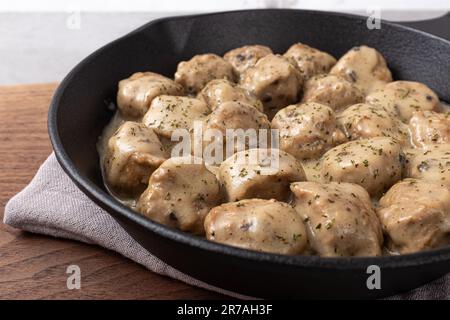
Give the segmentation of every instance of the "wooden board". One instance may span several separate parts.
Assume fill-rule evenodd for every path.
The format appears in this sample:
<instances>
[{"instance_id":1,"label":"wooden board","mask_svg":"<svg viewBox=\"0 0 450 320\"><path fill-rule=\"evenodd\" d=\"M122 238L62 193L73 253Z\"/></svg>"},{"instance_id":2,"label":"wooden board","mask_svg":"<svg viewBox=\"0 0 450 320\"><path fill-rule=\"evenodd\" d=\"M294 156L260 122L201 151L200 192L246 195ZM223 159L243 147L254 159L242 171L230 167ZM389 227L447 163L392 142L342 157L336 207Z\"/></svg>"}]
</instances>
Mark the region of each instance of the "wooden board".
<instances>
[{"instance_id":1,"label":"wooden board","mask_svg":"<svg viewBox=\"0 0 450 320\"><path fill-rule=\"evenodd\" d=\"M172 279L154 274L143 267L115 253L99 247L66 240L52 238L19 231L0 223L0 299L209 299L224 298L223 296L201 289L193 287ZM41 164L52 151L47 132L47 116L48 106L57 84L38 84L0 87L0 118L2 122L0 129L0 218L3 218L4 208L6 201L28 184ZM74 263L81 267L82 281L80 290L67 290L67 280L66 267Z\"/></svg>"}]
</instances>

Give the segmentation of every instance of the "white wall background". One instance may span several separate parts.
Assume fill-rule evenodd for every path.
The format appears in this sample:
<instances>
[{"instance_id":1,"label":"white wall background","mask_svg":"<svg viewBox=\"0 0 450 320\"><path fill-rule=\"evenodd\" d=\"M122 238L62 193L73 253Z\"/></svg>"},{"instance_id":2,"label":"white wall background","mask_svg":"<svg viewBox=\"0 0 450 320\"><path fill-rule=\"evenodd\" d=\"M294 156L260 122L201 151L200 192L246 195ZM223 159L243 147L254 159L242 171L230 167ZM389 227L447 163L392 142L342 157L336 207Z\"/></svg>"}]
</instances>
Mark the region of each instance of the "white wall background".
<instances>
[{"instance_id":1,"label":"white wall background","mask_svg":"<svg viewBox=\"0 0 450 320\"><path fill-rule=\"evenodd\" d=\"M395 21L420 20L438 16L450 10L450 0L406 1L381 0L375 1L337 0L318 1L314 0L229 0L223 1L201 0L112 0L108 1L94 0L63 1L59 0L18 0L14 1L0 1L0 84L9 84L60 81L74 65L91 52L112 40L119 37L151 20L168 15L253 8L282 7L352 12L366 14L368 8L375 6L382 9L382 18Z\"/></svg>"},{"instance_id":2,"label":"white wall background","mask_svg":"<svg viewBox=\"0 0 450 320\"><path fill-rule=\"evenodd\" d=\"M4 1L0 2L0 11L56 11L58 12L77 8L84 11L118 11L122 12L149 11L208 11L229 10L239 8L272 7L285 7L330 10L354 10L363 9L369 6L377 6L386 9L441 9L449 6L448 0L370 0L363 1L359 0L251 0L142 0L68 0L64 1L58 0L17 0L15 1Z\"/></svg>"}]
</instances>

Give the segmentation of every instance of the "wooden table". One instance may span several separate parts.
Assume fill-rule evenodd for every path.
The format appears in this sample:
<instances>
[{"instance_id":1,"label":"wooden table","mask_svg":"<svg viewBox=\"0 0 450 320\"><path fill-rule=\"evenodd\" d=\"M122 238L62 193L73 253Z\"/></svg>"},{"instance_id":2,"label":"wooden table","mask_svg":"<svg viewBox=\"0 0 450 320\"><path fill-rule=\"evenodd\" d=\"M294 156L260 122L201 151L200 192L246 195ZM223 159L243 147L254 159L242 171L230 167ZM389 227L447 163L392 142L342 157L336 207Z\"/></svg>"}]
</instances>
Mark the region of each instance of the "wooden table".
<instances>
[{"instance_id":1,"label":"wooden table","mask_svg":"<svg viewBox=\"0 0 450 320\"><path fill-rule=\"evenodd\" d=\"M225 298L221 295L187 285L178 281L152 273L143 267L115 253L99 247L66 240L57 239L28 233L13 229L0 222L0 299L206 299ZM52 151L47 132L47 117L48 105L57 84L38 84L0 87L0 118L2 122L0 129L0 218L3 218L4 208L7 200L27 185L40 165ZM82 288L78 290L68 290L66 284L67 279L66 268L72 264L79 265L82 271Z\"/></svg>"}]
</instances>

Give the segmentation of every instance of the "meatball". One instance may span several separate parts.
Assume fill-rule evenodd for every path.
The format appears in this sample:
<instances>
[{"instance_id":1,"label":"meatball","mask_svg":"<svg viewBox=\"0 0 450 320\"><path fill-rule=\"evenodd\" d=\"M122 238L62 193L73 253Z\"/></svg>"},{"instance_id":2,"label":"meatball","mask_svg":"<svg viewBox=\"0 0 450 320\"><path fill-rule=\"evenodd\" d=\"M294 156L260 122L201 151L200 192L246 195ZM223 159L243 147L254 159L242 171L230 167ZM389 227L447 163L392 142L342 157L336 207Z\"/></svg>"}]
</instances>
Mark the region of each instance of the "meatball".
<instances>
[{"instance_id":1,"label":"meatball","mask_svg":"<svg viewBox=\"0 0 450 320\"><path fill-rule=\"evenodd\" d=\"M194 56L191 60L179 62L175 76L175 81L183 86L188 93L199 93L207 83L214 79L227 79L234 82L236 78L232 65L221 57L214 54L203 54Z\"/></svg>"},{"instance_id":2,"label":"meatball","mask_svg":"<svg viewBox=\"0 0 450 320\"><path fill-rule=\"evenodd\" d=\"M435 145L431 145L424 149L411 149L406 151L406 177L421 179L437 183L443 186L450 187L450 144L437 144Z\"/></svg>"},{"instance_id":3,"label":"meatball","mask_svg":"<svg viewBox=\"0 0 450 320\"><path fill-rule=\"evenodd\" d=\"M330 74L340 76L353 83L366 95L380 88L385 86L385 84L392 81L392 76L384 58L377 50L366 46L361 46L353 48L340 58L333 68L331 69Z\"/></svg>"},{"instance_id":4,"label":"meatball","mask_svg":"<svg viewBox=\"0 0 450 320\"><path fill-rule=\"evenodd\" d=\"M220 204L221 200L220 186L214 174L208 171L201 159L190 157L173 157L166 161L151 175L148 187L140 197L137 204L137 210L142 214L159 223L196 234L204 234L204 219L210 209Z\"/></svg>"},{"instance_id":5,"label":"meatball","mask_svg":"<svg viewBox=\"0 0 450 320\"><path fill-rule=\"evenodd\" d=\"M118 86L117 103L119 109L123 115L135 118L141 117L145 114L154 98L160 95L166 94L169 95L183 95L183 87L172 80L156 73L148 72L139 72L133 74L131 77L120 81Z\"/></svg>"},{"instance_id":6,"label":"meatball","mask_svg":"<svg viewBox=\"0 0 450 320\"><path fill-rule=\"evenodd\" d=\"M302 102L314 102L326 105L337 111L344 109L351 105L359 103L364 101L364 95L354 84L344 79L334 75L321 75L310 78L305 84L303 90L304 90Z\"/></svg>"},{"instance_id":7,"label":"meatball","mask_svg":"<svg viewBox=\"0 0 450 320\"><path fill-rule=\"evenodd\" d=\"M268 55L273 53L269 47L261 45L248 45L228 51L224 56L224 59L230 63L234 68L236 74L240 75L249 68L254 66L258 60Z\"/></svg>"},{"instance_id":8,"label":"meatball","mask_svg":"<svg viewBox=\"0 0 450 320\"><path fill-rule=\"evenodd\" d=\"M278 55L268 55L258 61L255 66L246 70L242 76L241 81L241 85L261 100L264 105L265 112L268 116L270 120L279 109L297 101L299 97L299 92L303 84L303 81L300 72L296 66L288 59Z\"/></svg>"},{"instance_id":9,"label":"meatball","mask_svg":"<svg viewBox=\"0 0 450 320\"><path fill-rule=\"evenodd\" d=\"M248 104L237 102L225 102L213 111L206 119L203 126L203 141L205 154L216 157L215 164L220 164L223 159L223 155L212 154L206 145L217 146L213 143L211 138L218 139L214 134L212 137L206 134L212 134L215 129L221 136L221 140L225 143L231 144L229 140L233 140L234 148L228 151L233 153L247 149L259 147L261 142L262 134L266 134L266 140L267 144L262 147L267 147L270 142L270 123L267 118L267 116ZM233 135L231 136L226 132L227 128L233 130ZM238 134L239 130L243 134L240 138ZM253 131L246 131L249 129L253 129ZM266 129L266 132L261 131Z\"/></svg>"},{"instance_id":10,"label":"meatball","mask_svg":"<svg viewBox=\"0 0 450 320\"><path fill-rule=\"evenodd\" d=\"M366 190L358 185L350 183L335 183L325 184L314 182L300 182L291 184L291 189L294 194L294 207L305 223L309 241L313 250L321 256L329 257L346 256L379 256L383 253L381 248L383 240L382 230L376 214L372 207L370 198Z\"/></svg>"},{"instance_id":11,"label":"meatball","mask_svg":"<svg viewBox=\"0 0 450 320\"><path fill-rule=\"evenodd\" d=\"M221 104L225 102L236 101L246 103L254 107L263 113L263 106L260 100L258 99L252 94L234 83L224 79L216 79L208 83L202 91L198 94L197 98L206 102L210 109L213 110L217 108Z\"/></svg>"},{"instance_id":12,"label":"meatball","mask_svg":"<svg viewBox=\"0 0 450 320\"><path fill-rule=\"evenodd\" d=\"M228 201L235 201L252 198L271 199L273 198L282 201L287 200L290 194L289 185L292 182L305 180L305 175L301 164L295 157L283 151L276 149L252 149L245 151L240 151L224 161L219 168L218 178L224 188L226 195Z\"/></svg>"},{"instance_id":13,"label":"meatball","mask_svg":"<svg viewBox=\"0 0 450 320\"><path fill-rule=\"evenodd\" d=\"M217 129L224 133L226 129L268 129L270 128L270 123L266 115L250 105L242 102L235 101L223 103L209 114L205 121L206 129Z\"/></svg>"},{"instance_id":14,"label":"meatball","mask_svg":"<svg viewBox=\"0 0 450 320\"><path fill-rule=\"evenodd\" d=\"M291 105L279 111L272 120L272 128L280 130L280 149L290 153L299 159L308 159L320 157L326 151L336 145L345 141L344 133L336 127L336 119L333 110L329 107L321 104L310 102L310 103Z\"/></svg>"},{"instance_id":15,"label":"meatball","mask_svg":"<svg viewBox=\"0 0 450 320\"><path fill-rule=\"evenodd\" d=\"M141 193L146 188L151 173L155 170L169 157L168 153L164 150L159 139L153 130L140 123L128 121L122 124L115 133L108 141L104 159L103 158L105 179L108 185L115 191L121 194L128 195L136 195Z\"/></svg>"},{"instance_id":16,"label":"meatball","mask_svg":"<svg viewBox=\"0 0 450 320\"><path fill-rule=\"evenodd\" d=\"M306 247L307 239L305 227L299 216L292 207L285 203L273 200L251 199L235 202L227 203L212 209L207 216L205 220L205 227L207 239L213 241L247 249L266 252L290 255L294 255L302 253Z\"/></svg>"},{"instance_id":17,"label":"meatball","mask_svg":"<svg viewBox=\"0 0 450 320\"><path fill-rule=\"evenodd\" d=\"M366 101L371 104L384 107L384 108L397 114L403 122L408 123L413 114L414 111L440 111L441 109L440 102L436 94L429 88L425 85L417 82L405 81L395 81L374 92L366 97Z\"/></svg>"},{"instance_id":18,"label":"meatball","mask_svg":"<svg viewBox=\"0 0 450 320\"><path fill-rule=\"evenodd\" d=\"M294 59L301 72L304 79L306 80L315 75L324 74L328 73L333 66L336 62L336 59L331 55L327 53L311 47L307 45L300 43L296 43L290 47L284 55L286 57Z\"/></svg>"},{"instance_id":19,"label":"meatball","mask_svg":"<svg viewBox=\"0 0 450 320\"><path fill-rule=\"evenodd\" d=\"M450 111L444 114L431 111L418 111L413 113L413 115L409 123L409 128L411 135L411 141L414 146L418 148L422 148L429 145L445 143L450 144Z\"/></svg>"},{"instance_id":20,"label":"meatball","mask_svg":"<svg viewBox=\"0 0 450 320\"><path fill-rule=\"evenodd\" d=\"M377 196L386 190L396 182L401 179L403 157L401 153L401 145L391 138L379 137L347 142L328 151L322 158L322 167L321 171L324 181L346 182L359 184L367 190L371 196Z\"/></svg>"},{"instance_id":21,"label":"meatball","mask_svg":"<svg viewBox=\"0 0 450 320\"><path fill-rule=\"evenodd\" d=\"M434 248L450 244L450 190L447 188L443 188L437 184L415 179L407 179L394 185L380 200L380 206L377 212L385 233L388 237L388 248L395 253L405 254Z\"/></svg>"},{"instance_id":22,"label":"meatball","mask_svg":"<svg viewBox=\"0 0 450 320\"><path fill-rule=\"evenodd\" d=\"M192 129L194 121L199 120L203 120L210 112L210 110L204 102L195 98L171 96L162 95L154 99L148 111L143 118L142 122L147 126L154 129L159 135L170 139L173 132L177 129L184 129L188 130Z\"/></svg>"},{"instance_id":23,"label":"meatball","mask_svg":"<svg viewBox=\"0 0 450 320\"><path fill-rule=\"evenodd\" d=\"M404 144L408 143L408 130L407 126L397 119L396 115L387 111L387 110L380 106L373 106L365 103L361 103L352 106L343 111L337 118L337 121L339 125L344 131L349 140L364 139L383 136L393 138Z\"/></svg>"}]
</instances>

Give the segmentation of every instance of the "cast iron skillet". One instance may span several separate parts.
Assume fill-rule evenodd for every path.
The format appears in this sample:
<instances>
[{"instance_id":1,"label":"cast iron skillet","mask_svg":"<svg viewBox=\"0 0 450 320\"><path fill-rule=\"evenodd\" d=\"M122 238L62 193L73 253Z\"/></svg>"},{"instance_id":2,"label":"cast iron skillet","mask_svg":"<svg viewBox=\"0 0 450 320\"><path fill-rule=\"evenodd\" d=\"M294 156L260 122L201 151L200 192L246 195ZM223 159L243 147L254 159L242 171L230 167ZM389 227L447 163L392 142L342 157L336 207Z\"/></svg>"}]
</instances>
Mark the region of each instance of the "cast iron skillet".
<instances>
[{"instance_id":1,"label":"cast iron skillet","mask_svg":"<svg viewBox=\"0 0 450 320\"><path fill-rule=\"evenodd\" d=\"M56 155L62 167L80 189L96 203L111 214L131 236L150 252L177 269L205 282L232 291L251 296L270 298L372 298L386 296L411 289L437 278L450 271L450 247L421 253L392 257L364 258L326 258L302 256L292 257L248 251L211 242L158 224L134 212L109 196L102 183L96 144L103 128L112 116L112 111L106 106L115 100L118 81L137 71L149 70L173 77L178 62L191 58L194 54L210 52L221 54L232 48L255 43L270 46L276 53L284 52L291 44L300 41L339 57L355 45L365 44L377 48L385 56L396 79L415 80L428 84L444 101L450 101L450 42L432 35L383 21L381 30L369 30L366 26L366 18L352 15L298 10L252 10L167 18L154 21L96 51L75 67L63 81L54 95L49 114L49 132ZM366 283L369 276L367 269L371 264L381 267L381 290L369 290Z\"/></svg>"}]
</instances>

